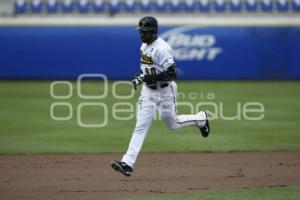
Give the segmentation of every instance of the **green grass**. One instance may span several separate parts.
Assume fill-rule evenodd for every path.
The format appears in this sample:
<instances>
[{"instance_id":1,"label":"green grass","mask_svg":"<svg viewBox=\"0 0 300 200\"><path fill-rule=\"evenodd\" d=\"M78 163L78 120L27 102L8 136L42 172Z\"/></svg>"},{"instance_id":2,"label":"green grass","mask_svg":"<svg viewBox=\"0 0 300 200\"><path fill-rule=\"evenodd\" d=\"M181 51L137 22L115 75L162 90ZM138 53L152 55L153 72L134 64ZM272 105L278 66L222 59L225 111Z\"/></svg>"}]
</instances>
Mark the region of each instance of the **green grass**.
<instances>
[{"instance_id":1,"label":"green grass","mask_svg":"<svg viewBox=\"0 0 300 200\"><path fill-rule=\"evenodd\" d=\"M153 197L149 197L133 198L121 199L124 200L184 200L239 200L298 200L300 197L300 187L279 187L275 188L269 188L249 189L245 189L237 191L216 192L202 193L198 193L190 195L180 195Z\"/></svg>"},{"instance_id":2,"label":"green grass","mask_svg":"<svg viewBox=\"0 0 300 200\"><path fill-rule=\"evenodd\" d=\"M125 102L135 104L139 95L139 91L135 93L133 98L126 100L118 100L112 97L112 82L109 83L108 97L100 100L87 100L78 98L76 84L73 82L73 98L65 100L56 100L50 97L50 87L51 81L0 81L0 154L17 154L22 153L26 154L51 153L91 153L114 152L124 152L127 148L130 137L135 124L135 118L128 121L120 121L112 118L112 106L118 102ZM186 101L195 105L200 102L213 102L218 104L223 103L223 111L225 116L234 116L237 112L237 106L239 102L243 105L247 102L253 101L262 103L265 109L264 118L258 121L250 121L243 118L236 120L228 120L216 119L211 121L212 132L210 137L205 139L200 136L198 129L192 127L174 131L170 131L162 121L158 120L154 121L144 144L143 151L149 152L222 151L255 151L284 150L300 150L300 82L296 81L286 82L222 81L179 81L178 86L178 91L185 94L185 99L181 93L178 102ZM108 105L108 123L106 127L100 128L83 128L79 126L76 119L77 113L76 109L79 104L85 102L99 102ZM69 102L73 107L73 116L70 120L62 121L52 120L50 116L50 105L55 102ZM100 123L103 117L103 109L93 107L82 110L83 123ZM81 91L87 95L98 94L102 85L96 82L85 83ZM121 85L117 87L117 94L129 95L131 91L130 85ZM63 86L57 86L55 94L60 95L67 95L67 88ZM60 108L54 111L57 116L64 116L67 108ZM187 107L179 106L179 114L189 114ZM200 108L214 111L213 106L204 106ZM126 116L136 114L133 112L128 114L118 114L122 116ZM212 94L216 96L212 99L208 99ZM191 97L187 97L189 93L193 93Z\"/></svg>"}]
</instances>

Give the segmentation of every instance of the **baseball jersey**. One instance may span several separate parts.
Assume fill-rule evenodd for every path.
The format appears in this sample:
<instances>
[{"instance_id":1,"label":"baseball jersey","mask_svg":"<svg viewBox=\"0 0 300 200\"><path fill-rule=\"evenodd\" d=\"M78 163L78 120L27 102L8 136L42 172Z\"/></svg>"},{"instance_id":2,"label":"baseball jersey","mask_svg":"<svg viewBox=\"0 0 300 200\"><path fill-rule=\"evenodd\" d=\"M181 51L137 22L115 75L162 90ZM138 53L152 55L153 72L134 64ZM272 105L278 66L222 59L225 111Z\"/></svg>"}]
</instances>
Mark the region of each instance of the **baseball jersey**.
<instances>
[{"instance_id":1,"label":"baseball jersey","mask_svg":"<svg viewBox=\"0 0 300 200\"><path fill-rule=\"evenodd\" d=\"M141 64L140 68L144 75L149 74L158 74L166 70L170 66L174 64L173 54L172 49L168 43L161 38L159 36L155 41L148 45L147 43L142 43L140 50L141 58Z\"/></svg>"}]
</instances>

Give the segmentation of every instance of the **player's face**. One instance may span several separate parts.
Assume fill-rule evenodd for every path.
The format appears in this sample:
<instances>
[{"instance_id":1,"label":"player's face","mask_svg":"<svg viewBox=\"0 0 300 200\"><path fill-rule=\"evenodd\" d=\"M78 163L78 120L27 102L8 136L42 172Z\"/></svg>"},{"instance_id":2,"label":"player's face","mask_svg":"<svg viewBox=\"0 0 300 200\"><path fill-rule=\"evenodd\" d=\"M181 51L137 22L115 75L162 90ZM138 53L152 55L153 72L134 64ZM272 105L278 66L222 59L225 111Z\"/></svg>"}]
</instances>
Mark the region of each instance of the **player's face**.
<instances>
[{"instance_id":1,"label":"player's face","mask_svg":"<svg viewBox=\"0 0 300 200\"><path fill-rule=\"evenodd\" d=\"M151 43L153 40L153 33L148 31L140 31L140 37L142 42L145 43Z\"/></svg>"}]
</instances>

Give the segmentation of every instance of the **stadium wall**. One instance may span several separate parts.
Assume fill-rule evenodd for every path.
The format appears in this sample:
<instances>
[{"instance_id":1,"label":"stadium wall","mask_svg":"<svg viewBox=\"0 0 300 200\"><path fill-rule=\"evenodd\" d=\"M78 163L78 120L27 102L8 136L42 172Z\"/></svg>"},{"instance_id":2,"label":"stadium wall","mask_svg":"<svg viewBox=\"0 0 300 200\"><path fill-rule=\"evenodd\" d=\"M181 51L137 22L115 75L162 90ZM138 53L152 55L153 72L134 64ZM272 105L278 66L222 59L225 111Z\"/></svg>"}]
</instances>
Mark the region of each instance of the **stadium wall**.
<instances>
[{"instance_id":1,"label":"stadium wall","mask_svg":"<svg viewBox=\"0 0 300 200\"><path fill-rule=\"evenodd\" d=\"M139 69L139 54L140 40L134 26L0 26L0 79L74 79L84 73L99 73L107 75L109 79L131 79ZM289 79L300 79L300 27L257 27L253 26L227 27L172 26L161 26L160 31L160 36L168 41L173 48L179 71L179 79Z\"/></svg>"}]
</instances>

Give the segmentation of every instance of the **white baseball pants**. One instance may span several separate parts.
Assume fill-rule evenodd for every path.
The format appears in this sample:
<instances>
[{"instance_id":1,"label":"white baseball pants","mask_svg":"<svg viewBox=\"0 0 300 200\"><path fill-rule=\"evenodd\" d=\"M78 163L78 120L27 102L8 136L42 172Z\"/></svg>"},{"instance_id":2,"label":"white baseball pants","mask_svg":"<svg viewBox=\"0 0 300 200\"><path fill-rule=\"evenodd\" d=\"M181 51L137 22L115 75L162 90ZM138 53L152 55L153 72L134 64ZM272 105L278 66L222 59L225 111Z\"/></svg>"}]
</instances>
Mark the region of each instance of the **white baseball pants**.
<instances>
[{"instance_id":1,"label":"white baseball pants","mask_svg":"<svg viewBox=\"0 0 300 200\"><path fill-rule=\"evenodd\" d=\"M122 161L123 162L132 167L133 167L135 163L139 153L142 147L144 140L151 125L156 111L158 111L161 117L167 125L172 130L185 127L194 126L200 123L200 127L205 125L206 116L204 112L201 112L195 115L177 115L176 111L176 107L177 85L173 80L167 87L155 90L150 89L145 85L143 85L140 98L139 99L139 104L137 114L137 120L135 128L127 151L125 155L123 156Z\"/></svg>"}]
</instances>

